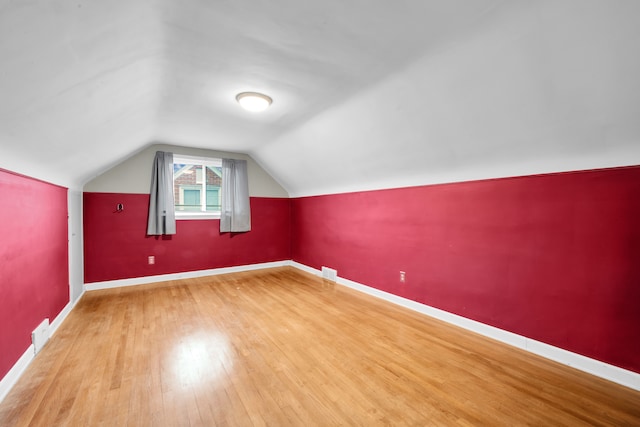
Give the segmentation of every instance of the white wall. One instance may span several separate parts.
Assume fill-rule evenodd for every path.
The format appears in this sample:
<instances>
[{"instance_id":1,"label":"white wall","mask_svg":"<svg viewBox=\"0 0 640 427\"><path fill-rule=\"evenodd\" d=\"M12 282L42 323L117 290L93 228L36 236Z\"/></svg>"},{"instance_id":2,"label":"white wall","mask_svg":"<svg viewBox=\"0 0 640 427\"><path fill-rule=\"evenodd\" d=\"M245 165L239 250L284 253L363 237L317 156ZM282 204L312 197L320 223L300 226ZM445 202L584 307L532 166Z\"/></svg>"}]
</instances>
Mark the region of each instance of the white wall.
<instances>
[{"instance_id":1,"label":"white wall","mask_svg":"<svg viewBox=\"0 0 640 427\"><path fill-rule=\"evenodd\" d=\"M640 164L640 1L610 0L554 1L508 1L437 52L431 51L390 77L317 116L296 129L261 147L252 153L293 196L312 195L488 178Z\"/></svg>"},{"instance_id":2,"label":"white wall","mask_svg":"<svg viewBox=\"0 0 640 427\"><path fill-rule=\"evenodd\" d=\"M265 197L288 197L286 190L279 184L259 165L249 155L209 150L157 144L149 147L125 160L119 164L88 182L84 186L84 192L103 192L126 193L148 194L150 190L151 176L153 161L156 151L165 151L184 155L221 158L247 159L250 196Z\"/></svg>"},{"instance_id":3,"label":"white wall","mask_svg":"<svg viewBox=\"0 0 640 427\"><path fill-rule=\"evenodd\" d=\"M68 192L68 210L69 220L68 224L69 240L69 271L70 293L70 300L72 304L79 298L83 291L84 276L83 269L83 235L82 212L82 192L78 190L70 190Z\"/></svg>"}]
</instances>

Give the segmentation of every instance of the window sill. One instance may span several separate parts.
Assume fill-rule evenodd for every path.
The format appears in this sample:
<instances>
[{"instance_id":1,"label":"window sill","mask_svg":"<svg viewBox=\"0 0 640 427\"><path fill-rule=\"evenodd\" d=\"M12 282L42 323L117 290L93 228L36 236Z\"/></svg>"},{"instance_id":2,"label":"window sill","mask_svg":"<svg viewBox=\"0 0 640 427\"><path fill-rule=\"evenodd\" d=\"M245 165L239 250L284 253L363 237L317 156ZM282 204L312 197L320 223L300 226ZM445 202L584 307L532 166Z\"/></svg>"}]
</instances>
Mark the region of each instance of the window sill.
<instances>
[{"instance_id":1,"label":"window sill","mask_svg":"<svg viewBox=\"0 0 640 427\"><path fill-rule=\"evenodd\" d=\"M220 212L214 213L203 213L197 212L189 213L179 212L181 213L176 212L175 217L176 220L203 220L216 219L220 219Z\"/></svg>"}]
</instances>

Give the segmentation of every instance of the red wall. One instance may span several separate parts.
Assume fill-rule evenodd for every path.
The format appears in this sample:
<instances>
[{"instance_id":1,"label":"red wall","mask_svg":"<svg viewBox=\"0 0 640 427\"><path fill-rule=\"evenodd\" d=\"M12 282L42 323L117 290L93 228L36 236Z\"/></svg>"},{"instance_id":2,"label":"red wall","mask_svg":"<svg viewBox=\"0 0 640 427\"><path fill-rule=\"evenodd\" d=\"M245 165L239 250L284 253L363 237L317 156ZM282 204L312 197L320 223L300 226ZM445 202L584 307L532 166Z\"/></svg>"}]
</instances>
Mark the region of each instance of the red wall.
<instances>
[{"instance_id":1,"label":"red wall","mask_svg":"<svg viewBox=\"0 0 640 427\"><path fill-rule=\"evenodd\" d=\"M640 201L640 167L616 169L545 175L302 198L292 200L292 256L295 261L317 268L325 265L337 269L340 276L559 347L640 373ZM406 271L406 285L399 282L399 270Z\"/></svg>"},{"instance_id":2,"label":"red wall","mask_svg":"<svg viewBox=\"0 0 640 427\"><path fill-rule=\"evenodd\" d=\"M31 332L45 317L53 321L69 301L68 248L67 189L4 171L0 170L0 242L0 379L4 376L31 344Z\"/></svg>"},{"instance_id":3,"label":"red wall","mask_svg":"<svg viewBox=\"0 0 640 427\"><path fill-rule=\"evenodd\" d=\"M249 233L223 234L219 232L219 220L177 220L177 235L158 237L146 236L149 194L84 193L84 241L85 283L181 272L201 270L291 259L290 246L290 199L272 198L251 198L252 229ZM155 265L148 265L149 255L155 255ZM124 204L124 211L116 212L117 203Z\"/></svg>"}]
</instances>

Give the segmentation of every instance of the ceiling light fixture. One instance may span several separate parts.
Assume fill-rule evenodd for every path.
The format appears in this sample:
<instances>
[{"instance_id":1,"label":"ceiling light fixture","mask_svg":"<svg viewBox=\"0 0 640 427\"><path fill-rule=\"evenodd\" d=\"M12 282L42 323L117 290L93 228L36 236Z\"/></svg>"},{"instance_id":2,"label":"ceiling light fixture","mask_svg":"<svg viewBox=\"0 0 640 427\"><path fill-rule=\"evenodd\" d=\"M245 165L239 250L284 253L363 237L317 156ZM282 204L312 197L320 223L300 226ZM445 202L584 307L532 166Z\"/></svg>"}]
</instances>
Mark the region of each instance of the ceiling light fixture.
<instances>
[{"instance_id":1,"label":"ceiling light fixture","mask_svg":"<svg viewBox=\"0 0 640 427\"><path fill-rule=\"evenodd\" d=\"M266 95L260 93L252 92L245 92L237 94L236 98L237 101L245 110L253 112L260 112L266 110L270 106L272 102L272 98Z\"/></svg>"}]
</instances>

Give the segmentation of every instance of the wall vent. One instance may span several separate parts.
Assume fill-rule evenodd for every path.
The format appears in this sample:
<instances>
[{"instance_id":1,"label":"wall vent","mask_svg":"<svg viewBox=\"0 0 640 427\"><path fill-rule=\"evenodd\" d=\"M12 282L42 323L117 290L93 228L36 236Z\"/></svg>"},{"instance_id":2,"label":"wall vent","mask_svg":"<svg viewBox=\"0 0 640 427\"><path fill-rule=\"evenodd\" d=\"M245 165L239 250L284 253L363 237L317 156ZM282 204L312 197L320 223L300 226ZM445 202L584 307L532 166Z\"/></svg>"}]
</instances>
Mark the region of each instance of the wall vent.
<instances>
[{"instance_id":1,"label":"wall vent","mask_svg":"<svg viewBox=\"0 0 640 427\"><path fill-rule=\"evenodd\" d=\"M337 278L337 270L333 269L323 266L322 269L322 277L325 279L336 282Z\"/></svg>"},{"instance_id":2,"label":"wall vent","mask_svg":"<svg viewBox=\"0 0 640 427\"><path fill-rule=\"evenodd\" d=\"M45 318L36 328L32 333L32 341L35 350L35 354L38 354L39 352L49 339L49 319Z\"/></svg>"}]
</instances>

